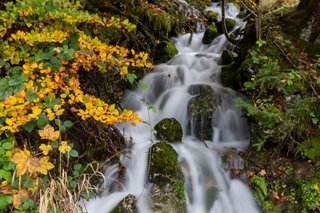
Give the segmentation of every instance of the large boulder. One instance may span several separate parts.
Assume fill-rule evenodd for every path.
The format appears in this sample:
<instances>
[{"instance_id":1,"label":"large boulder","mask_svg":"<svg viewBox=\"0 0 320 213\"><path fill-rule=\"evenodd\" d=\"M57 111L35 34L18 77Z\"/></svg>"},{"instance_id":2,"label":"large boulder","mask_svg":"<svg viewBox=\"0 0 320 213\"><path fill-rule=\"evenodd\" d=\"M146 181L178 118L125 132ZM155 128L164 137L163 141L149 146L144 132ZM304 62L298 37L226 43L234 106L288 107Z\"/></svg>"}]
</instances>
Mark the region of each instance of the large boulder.
<instances>
[{"instance_id":1,"label":"large boulder","mask_svg":"<svg viewBox=\"0 0 320 213\"><path fill-rule=\"evenodd\" d=\"M171 143L176 142L181 142L183 134L183 131L181 126L179 122L174 118L166 118L157 123L154 128L156 131L156 138L160 140L166 141Z\"/></svg>"},{"instance_id":2,"label":"large boulder","mask_svg":"<svg viewBox=\"0 0 320 213\"><path fill-rule=\"evenodd\" d=\"M220 34L222 34L218 32L218 28L217 28L216 24L213 23L209 25L206 30L203 37L202 42L205 44L210 44L214 39L215 38Z\"/></svg>"},{"instance_id":3,"label":"large boulder","mask_svg":"<svg viewBox=\"0 0 320 213\"><path fill-rule=\"evenodd\" d=\"M135 196L130 194L129 194L110 212L113 213L133 213L137 212L136 207L137 200Z\"/></svg>"},{"instance_id":4,"label":"large boulder","mask_svg":"<svg viewBox=\"0 0 320 213\"><path fill-rule=\"evenodd\" d=\"M197 95L189 100L188 107L189 123L192 130L196 137L201 140L208 140L212 139L213 134L212 123L213 113L215 112L217 103L214 93L211 87L207 85L194 85L189 88L189 94ZM198 90L198 94L194 93Z\"/></svg>"},{"instance_id":5,"label":"large boulder","mask_svg":"<svg viewBox=\"0 0 320 213\"><path fill-rule=\"evenodd\" d=\"M181 213L186 212L185 200L184 193L184 185L183 176L178 166L178 155L174 149L171 144L162 141L154 144L150 149L150 165L148 177L149 177L149 181L153 183L150 193L149 203L151 208L151 213L160 213L164 212L169 213Z\"/></svg>"},{"instance_id":6,"label":"large boulder","mask_svg":"<svg viewBox=\"0 0 320 213\"><path fill-rule=\"evenodd\" d=\"M154 144L150 149L150 165L149 172L148 176L150 181L156 183L160 184L168 182L171 178L175 178L179 174L178 165L178 156L176 152L170 144L163 141Z\"/></svg>"},{"instance_id":7,"label":"large boulder","mask_svg":"<svg viewBox=\"0 0 320 213\"><path fill-rule=\"evenodd\" d=\"M165 41L162 41L156 46L155 51L154 62L155 64L162 63L169 61L172 57L178 53L178 51L174 45L169 41L163 40Z\"/></svg>"}]
</instances>

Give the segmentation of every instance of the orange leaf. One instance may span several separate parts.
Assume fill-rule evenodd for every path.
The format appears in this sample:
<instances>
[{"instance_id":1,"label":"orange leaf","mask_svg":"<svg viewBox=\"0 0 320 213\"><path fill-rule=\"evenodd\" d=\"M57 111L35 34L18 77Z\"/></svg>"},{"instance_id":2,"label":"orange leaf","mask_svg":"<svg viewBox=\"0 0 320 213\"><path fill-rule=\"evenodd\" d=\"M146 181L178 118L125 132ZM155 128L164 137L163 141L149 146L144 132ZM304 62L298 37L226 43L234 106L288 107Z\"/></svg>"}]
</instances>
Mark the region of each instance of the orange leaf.
<instances>
[{"instance_id":1,"label":"orange leaf","mask_svg":"<svg viewBox=\"0 0 320 213\"><path fill-rule=\"evenodd\" d=\"M43 130L39 130L39 134L42 139L44 139L54 141L58 140L60 136L60 132L58 131L54 131L54 127L50 126L52 125L47 124L44 128Z\"/></svg>"},{"instance_id":2,"label":"orange leaf","mask_svg":"<svg viewBox=\"0 0 320 213\"><path fill-rule=\"evenodd\" d=\"M24 198L28 198L29 196L27 191L23 190L19 190L16 194L13 195L13 205L17 210L21 204L21 199Z\"/></svg>"}]
</instances>

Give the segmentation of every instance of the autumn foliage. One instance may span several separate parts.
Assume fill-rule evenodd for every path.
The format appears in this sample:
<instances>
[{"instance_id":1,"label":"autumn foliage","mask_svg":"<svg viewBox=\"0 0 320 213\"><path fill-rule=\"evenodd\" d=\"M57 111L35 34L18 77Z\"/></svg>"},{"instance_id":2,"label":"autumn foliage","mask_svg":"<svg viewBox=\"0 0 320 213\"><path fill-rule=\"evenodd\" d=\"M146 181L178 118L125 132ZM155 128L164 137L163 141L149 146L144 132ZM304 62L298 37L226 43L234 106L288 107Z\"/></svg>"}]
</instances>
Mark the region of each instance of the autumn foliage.
<instances>
[{"instance_id":1,"label":"autumn foliage","mask_svg":"<svg viewBox=\"0 0 320 213\"><path fill-rule=\"evenodd\" d=\"M59 0L17 0L16 3L10 2L5 3L6 11L0 11L0 68L1 72L0 81L0 134L2 140L0 144L0 165L5 169L0 169L0 204L0 211L11 205L14 193L11 188L14 183L13 176L19 176L18 192L22 190L24 197L29 197L28 194L36 189L36 181L39 175L47 175L49 171L55 167L50 161L50 152L60 153L60 157L74 150L63 137L62 131L72 126L72 122L62 120L62 116L68 108L79 117L84 120L91 118L108 125L124 122L128 122L133 125L141 121L137 114L128 109L120 110L116 105L84 92L80 84L80 71L90 72L95 69L104 72L116 72L124 79L134 76L128 72L133 68L152 68L152 64L148 60L148 54L109 44L92 35L87 29L88 24L98 30L104 28L114 28L126 32L134 30L135 26L127 20L111 17L104 17L84 11L79 1ZM14 134L22 130L30 133L37 132L44 143L32 150L17 147ZM28 190L23 188L20 181L31 181L33 186ZM20 201L15 201L14 207L19 208ZM4 194L4 189L9 193ZM3 198L5 194L8 198Z\"/></svg>"}]
</instances>

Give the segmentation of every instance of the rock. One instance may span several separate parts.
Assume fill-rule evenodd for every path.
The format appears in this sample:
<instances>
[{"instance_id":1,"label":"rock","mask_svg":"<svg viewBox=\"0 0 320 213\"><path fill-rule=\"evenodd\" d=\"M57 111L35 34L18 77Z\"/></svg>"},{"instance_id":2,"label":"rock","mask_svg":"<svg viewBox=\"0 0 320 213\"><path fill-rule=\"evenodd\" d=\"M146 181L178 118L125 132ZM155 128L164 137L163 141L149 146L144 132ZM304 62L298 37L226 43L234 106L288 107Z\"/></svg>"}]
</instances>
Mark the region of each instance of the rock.
<instances>
[{"instance_id":1,"label":"rock","mask_svg":"<svg viewBox=\"0 0 320 213\"><path fill-rule=\"evenodd\" d=\"M135 196L130 194L129 194L110 212L113 213L133 213L137 212L136 206L137 200Z\"/></svg>"},{"instance_id":2,"label":"rock","mask_svg":"<svg viewBox=\"0 0 320 213\"><path fill-rule=\"evenodd\" d=\"M222 34L218 32L218 28L217 28L216 24L210 24L207 28L204 34L202 41L205 44L210 44L213 40L215 38L220 34Z\"/></svg>"},{"instance_id":3,"label":"rock","mask_svg":"<svg viewBox=\"0 0 320 213\"><path fill-rule=\"evenodd\" d=\"M173 184L166 184L165 186L161 187L160 187L156 184L152 187L151 191L150 204L152 213L164 213L162 212L169 213L182 213L186 212L186 208L184 203L181 200L179 196L175 191L175 188Z\"/></svg>"},{"instance_id":4,"label":"rock","mask_svg":"<svg viewBox=\"0 0 320 213\"><path fill-rule=\"evenodd\" d=\"M189 91L193 91L197 90L202 93L194 97L190 100L188 104L189 124L193 129L192 130L196 136L201 140L205 140L212 139L213 134L212 123L213 114L216 109L216 100L214 96L212 88L206 85L196 87L194 86L189 88Z\"/></svg>"},{"instance_id":5,"label":"rock","mask_svg":"<svg viewBox=\"0 0 320 213\"><path fill-rule=\"evenodd\" d=\"M178 156L176 152L170 144L163 141L154 144L150 149L151 154L150 155L150 167L148 176L150 181L162 185L167 182L172 178L174 178L179 175L178 166L178 159L177 161Z\"/></svg>"},{"instance_id":6,"label":"rock","mask_svg":"<svg viewBox=\"0 0 320 213\"><path fill-rule=\"evenodd\" d=\"M183 134L182 128L179 122L174 118L166 118L157 123L154 128L156 131L156 137L157 139L166 141L171 143L176 142L181 142Z\"/></svg>"},{"instance_id":7,"label":"rock","mask_svg":"<svg viewBox=\"0 0 320 213\"><path fill-rule=\"evenodd\" d=\"M225 50L222 52L221 59L221 63L222 65L226 65L232 63L233 61L233 56L232 52L228 51L229 50Z\"/></svg>"},{"instance_id":8,"label":"rock","mask_svg":"<svg viewBox=\"0 0 320 213\"><path fill-rule=\"evenodd\" d=\"M178 53L178 51L175 47L170 41L164 41L166 40L162 41L156 46L155 51L154 63L156 63L156 64L165 62L169 61L172 57Z\"/></svg>"},{"instance_id":9,"label":"rock","mask_svg":"<svg viewBox=\"0 0 320 213\"><path fill-rule=\"evenodd\" d=\"M198 84L194 85L191 85L188 89L188 93L192 95L198 95L206 93L207 91L211 91L211 87L209 85L203 84Z\"/></svg>"},{"instance_id":10,"label":"rock","mask_svg":"<svg viewBox=\"0 0 320 213\"><path fill-rule=\"evenodd\" d=\"M206 15L207 19L209 23L217 23L218 21L219 14L215 12L211 11L208 11Z\"/></svg>"},{"instance_id":11,"label":"rock","mask_svg":"<svg viewBox=\"0 0 320 213\"><path fill-rule=\"evenodd\" d=\"M238 72L239 70L233 64L229 64L221 67L221 81L224 86L229 87L235 90L238 90L241 86L241 81L242 83L240 72Z\"/></svg>"},{"instance_id":12,"label":"rock","mask_svg":"<svg viewBox=\"0 0 320 213\"><path fill-rule=\"evenodd\" d=\"M235 27L236 23L236 21L235 20L230 18L226 18L225 20L228 33L229 31L229 34L231 30ZM220 34L222 34L223 33L222 22L223 21L218 21L220 22L216 23L219 35Z\"/></svg>"}]
</instances>

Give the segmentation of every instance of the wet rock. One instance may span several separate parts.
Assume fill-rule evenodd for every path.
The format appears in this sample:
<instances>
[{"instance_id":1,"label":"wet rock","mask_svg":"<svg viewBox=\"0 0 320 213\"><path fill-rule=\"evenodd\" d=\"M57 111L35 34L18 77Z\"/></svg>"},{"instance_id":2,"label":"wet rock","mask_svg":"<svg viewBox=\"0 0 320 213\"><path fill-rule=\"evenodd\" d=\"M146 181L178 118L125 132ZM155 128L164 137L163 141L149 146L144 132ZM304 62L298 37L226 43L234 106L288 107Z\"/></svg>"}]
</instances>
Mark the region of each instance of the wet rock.
<instances>
[{"instance_id":1,"label":"wet rock","mask_svg":"<svg viewBox=\"0 0 320 213\"><path fill-rule=\"evenodd\" d=\"M197 137L201 140L207 140L212 138L213 129L212 128L212 122L213 114L216 109L216 99L213 92L212 88L206 85L201 85L203 86L198 86L198 91L202 91L200 92L202 93L194 97L189 101L188 105L189 123L196 137ZM195 90L196 87L192 88L188 90Z\"/></svg>"},{"instance_id":2,"label":"wet rock","mask_svg":"<svg viewBox=\"0 0 320 213\"><path fill-rule=\"evenodd\" d=\"M222 34L218 32L218 28L217 28L216 24L212 23L214 24L210 24L207 28L204 34L202 41L205 44L210 44L214 39L215 38L220 34Z\"/></svg>"},{"instance_id":3,"label":"wet rock","mask_svg":"<svg viewBox=\"0 0 320 213\"><path fill-rule=\"evenodd\" d=\"M162 41L156 46L155 51L154 63L156 63L156 64L165 62L169 61L172 57L178 53L178 51L173 44L169 41Z\"/></svg>"},{"instance_id":4,"label":"wet rock","mask_svg":"<svg viewBox=\"0 0 320 213\"><path fill-rule=\"evenodd\" d=\"M211 11L208 11L206 15L206 17L209 23L217 23L218 21L219 14L215 12Z\"/></svg>"},{"instance_id":5,"label":"wet rock","mask_svg":"<svg viewBox=\"0 0 320 213\"><path fill-rule=\"evenodd\" d=\"M205 93L209 91L211 91L211 87L209 85L201 84L197 84L195 85L191 85L188 89L188 93L192 95L200 95Z\"/></svg>"},{"instance_id":6,"label":"wet rock","mask_svg":"<svg viewBox=\"0 0 320 213\"><path fill-rule=\"evenodd\" d=\"M227 31L229 32L235 27L236 23L236 21L235 20L230 18L227 18L225 19ZM218 21L220 22L216 23L219 35L220 34L222 34L223 33L222 22L223 21Z\"/></svg>"},{"instance_id":7,"label":"wet rock","mask_svg":"<svg viewBox=\"0 0 320 213\"><path fill-rule=\"evenodd\" d=\"M133 213L137 212L136 206L137 200L135 196L130 194L129 194L110 212L113 213Z\"/></svg>"},{"instance_id":8,"label":"wet rock","mask_svg":"<svg viewBox=\"0 0 320 213\"><path fill-rule=\"evenodd\" d=\"M230 64L221 67L221 81L224 86L229 87L235 90L237 90L241 87L241 83L242 81L240 73L236 66L234 64Z\"/></svg>"},{"instance_id":9,"label":"wet rock","mask_svg":"<svg viewBox=\"0 0 320 213\"><path fill-rule=\"evenodd\" d=\"M166 141L171 143L176 142L181 142L183 133L182 128L179 122L174 118L166 118L157 123L155 127L154 128L156 131L156 137L157 139Z\"/></svg>"},{"instance_id":10,"label":"wet rock","mask_svg":"<svg viewBox=\"0 0 320 213\"><path fill-rule=\"evenodd\" d=\"M224 50L221 56L221 63L222 65L226 65L232 63L233 61L233 56L232 52L228 51L229 50Z\"/></svg>"},{"instance_id":11,"label":"wet rock","mask_svg":"<svg viewBox=\"0 0 320 213\"><path fill-rule=\"evenodd\" d=\"M170 184L169 184L164 185L166 186L160 187L156 184L152 186L151 192L151 196L150 200L151 212L154 213L164 213L162 212L169 213L182 213L186 212L186 208L184 203L183 203L179 197L179 195L175 192L174 185Z\"/></svg>"},{"instance_id":12,"label":"wet rock","mask_svg":"<svg viewBox=\"0 0 320 213\"><path fill-rule=\"evenodd\" d=\"M150 155L150 167L148 176L150 181L162 185L167 182L172 178L176 177L179 173L178 168L178 159L177 161L178 156L176 152L170 144L163 141L154 144L150 149L151 154Z\"/></svg>"}]
</instances>

